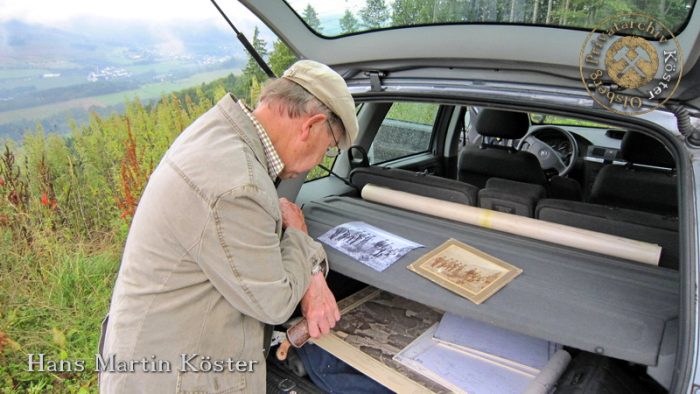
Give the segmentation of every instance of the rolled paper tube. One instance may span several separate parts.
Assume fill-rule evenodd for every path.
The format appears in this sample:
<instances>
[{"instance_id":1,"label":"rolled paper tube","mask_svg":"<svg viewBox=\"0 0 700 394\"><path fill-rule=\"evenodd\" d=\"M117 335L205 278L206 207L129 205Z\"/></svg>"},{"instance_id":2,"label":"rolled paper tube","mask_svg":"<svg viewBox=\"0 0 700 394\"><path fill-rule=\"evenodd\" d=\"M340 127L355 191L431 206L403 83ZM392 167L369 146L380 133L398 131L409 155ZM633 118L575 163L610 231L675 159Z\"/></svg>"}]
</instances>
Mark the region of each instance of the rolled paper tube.
<instances>
[{"instance_id":1,"label":"rolled paper tube","mask_svg":"<svg viewBox=\"0 0 700 394\"><path fill-rule=\"evenodd\" d=\"M535 378L530 383L523 393L524 394L546 394L550 393L552 389L566 369L571 359L569 353L561 349L556 352L545 366Z\"/></svg>"},{"instance_id":2,"label":"rolled paper tube","mask_svg":"<svg viewBox=\"0 0 700 394\"><path fill-rule=\"evenodd\" d=\"M362 189L362 198L366 200L425 214L530 238L643 263L651 265L658 265L662 248L659 245L549 222L441 200L416 195L369 184Z\"/></svg>"}]
</instances>

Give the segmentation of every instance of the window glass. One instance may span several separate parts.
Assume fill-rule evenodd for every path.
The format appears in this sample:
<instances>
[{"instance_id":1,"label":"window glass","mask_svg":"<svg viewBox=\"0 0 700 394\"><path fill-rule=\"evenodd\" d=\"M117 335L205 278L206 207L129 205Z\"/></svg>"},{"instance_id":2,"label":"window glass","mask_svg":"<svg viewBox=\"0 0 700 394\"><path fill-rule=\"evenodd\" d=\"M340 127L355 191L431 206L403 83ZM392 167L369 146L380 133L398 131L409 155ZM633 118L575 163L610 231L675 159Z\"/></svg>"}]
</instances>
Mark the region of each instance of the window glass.
<instances>
[{"instance_id":1,"label":"window glass","mask_svg":"<svg viewBox=\"0 0 700 394\"><path fill-rule=\"evenodd\" d=\"M407 0L287 0L288 4L310 29L322 36L332 37L387 28L426 25L464 23L464 24L485 23L532 25L575 28L588 30L607 17L624 12L632 12L653 15L677 35L683 29L694 8L694 0L670 0L660 1L638 0L442 0L417 1Z\"/></svg>"},{"instance_id":2,"label":"window glass","mask_svg":"<svg viewBox=\"0 0 700 394\"><path fill-rule=\"evenodd\" d=\"M611 128L612 126L600 123L590 121L564 117L553 115L534 113L530 114L531 123L534 124L562 125L575 126L593 127L602 128Z\"/></svg>"},{"instance_id":3,"label":"window glass","mask_svg":"<svg viewBox=\"0 0 700 394\"><path fill-rule=\"evenodd\" d=\"M306 182L325 177L329 175L329 172L320 167L322 166L332 170L336 157L324 157L324 158L321 164L311 169L307 174L305 181Z\"/></svg>"},{"instance_id":4,"label":"window glass","mask_svg":"<svg viewBox=\"0 0 700 394\"><path fill-rule=\"evenodd\" d=\"M337 157L324 157L320 165L313 168L308 172L304 182L307 182L326 177L331 174L326 170L321 167L322 166L328 169L332 170L334 164ZM359 110L360 106L356 104L356 114Z\"/></svg>"},{"instance_id":5,"label":"window glass","mask_svg":"<svg viewBox=\"0 0 700 394\"><path fill-rule=\"evenodd\" d=\"M430 143L434 124L439 106L435 104L404 102L395 102L392 106L380 127L368 153L370 165L383 162L405 156L428 151L430 147Z\"/></svg>"}]
</instances>

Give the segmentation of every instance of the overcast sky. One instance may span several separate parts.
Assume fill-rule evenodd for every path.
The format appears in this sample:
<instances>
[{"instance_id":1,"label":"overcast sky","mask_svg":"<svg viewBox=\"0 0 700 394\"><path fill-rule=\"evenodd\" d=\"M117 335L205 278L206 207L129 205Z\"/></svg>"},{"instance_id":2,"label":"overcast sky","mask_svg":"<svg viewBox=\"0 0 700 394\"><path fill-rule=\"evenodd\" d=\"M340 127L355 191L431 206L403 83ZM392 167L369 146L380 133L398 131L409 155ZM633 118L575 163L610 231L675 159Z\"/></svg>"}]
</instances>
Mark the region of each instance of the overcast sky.
<instances>
[{"instance_id":1,"label":"overcast sky","mask_svg":"<svg viewBox=\"0 0 700 394\"><path fill-rule=\"evenodd\" d=\"M319 14L323 15L342 14L347 9L357 14L358 10L365 6L366 0L287 0L292 7L298 10L303 10L309 3ZM388 5L394 1L385 1L384 3Z\"/></svg>"},{"instance_id":2,"label":"overcast sky","mask_svg":"<svg viewBox=\"0 0 700 394\"><path fill-rule=\"evenodd\" d=\"M17 19L33 23L60 25L82 17L103 17L112 19L133 20L137 19L158 22L167 22L175 20L186 20L195 21L221 19L218 13L209 0L61 0L0 0L0 20ZM236 1L230 0L218 0L219 4L229 15L249 19L255 18L248 10Z\"/></svg>"},{"instance_id":3,"label":"overcast sky","mask_svg":"<svg viewBox=\"0 0 700 394\"><path fill-rule=\"evenodd\" d=\"M209 0L0 0L0 21L5 21L9 19L17 19L33 23L51 24L59 26L80 17L103 17L128 20L141 19L156 22L166 22L176 20L189 20L193 21L211 19L221 19ZM311 4L321 16L342 14L347 9L356 12L364 5L365 0L289 0L290 4L299 11L303 10L307 4ZM249 19L256 19L247 9L234 0L217 0L218 4L225 10L230 17Z\"/></svg>"},{"instance_id":4,"label":"overcast sky","mask_svg":"<svg viewBox=\"0 0 700 394\"><path fill-rule=\"evenodd\" d=\"M98 23L99 18L147 23L151 29L159 29L160 24L174 22L182 26L192 23L208 23L226 31L231 30L209 0L0 0L0 22L14 19L34 24L41 24L73 31L80 30L82 21L87 20ZM317 12L320 19L332 24L324 27L324 31L331 34L339 32L338 20L347 8L356 14L365 4L366 0L287 0L300 15L309 3ZM254 15L236 0L216 0L236 26L240 30L251 40L255 26L260 27L261 37L270 45L277 37ZM388 6L394 0L384 0ZM0 42L3 37L0 30Z\"/></svg>"}]
</instances>

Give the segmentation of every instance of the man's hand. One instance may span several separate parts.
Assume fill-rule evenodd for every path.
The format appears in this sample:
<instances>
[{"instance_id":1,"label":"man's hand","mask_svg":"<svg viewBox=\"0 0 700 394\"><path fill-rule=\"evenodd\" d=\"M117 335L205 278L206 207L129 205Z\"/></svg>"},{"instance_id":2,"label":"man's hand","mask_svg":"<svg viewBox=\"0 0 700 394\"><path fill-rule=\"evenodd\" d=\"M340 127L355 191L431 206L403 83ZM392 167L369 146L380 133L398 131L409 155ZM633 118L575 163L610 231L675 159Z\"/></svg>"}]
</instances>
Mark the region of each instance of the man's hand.
<instances>
[{"instance_id":1,"label":"man's hand","mask_svg":"<svg viewBox=\"0 0 700 394\"><path fill-rule=\"evenodd\" d=\"M308 234L307 228L302 211L297 205L290 201L285 198L280 198L280 207L282 218L282 223L283 229L290 227L295 228L307 234Z\"/></svg>"},{"instance_id":2,"label":"man's hand","mask_svg":"<svg viewBox=\"0 0 700 394\"><path fill-rule=\"evenodd\" d=\"M340 313L333 295L327 285L322 271L313 275L309 286L301 301L301 307L302 313L306 319L309 331L309 335L313 338L318 338L323 334L327 334L340 318Z\"/></svg>"}]
</instances>

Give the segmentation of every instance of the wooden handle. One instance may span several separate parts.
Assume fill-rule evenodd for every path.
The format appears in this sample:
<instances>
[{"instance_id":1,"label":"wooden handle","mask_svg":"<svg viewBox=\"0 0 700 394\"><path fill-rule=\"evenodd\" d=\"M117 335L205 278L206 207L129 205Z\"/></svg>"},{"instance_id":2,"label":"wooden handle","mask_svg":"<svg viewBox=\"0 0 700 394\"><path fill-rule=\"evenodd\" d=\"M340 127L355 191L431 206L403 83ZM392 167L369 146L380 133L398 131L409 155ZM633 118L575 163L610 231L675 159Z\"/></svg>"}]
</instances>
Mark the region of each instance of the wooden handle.
<instances>
[{"instance_id":1,"label":"wooden handle","mask_svg":"<svg viewBox=\"0 0 700 394\"><path fill-rule=\"evenodd\" d=\"M299 348L303 346L310 338L308 327L306 319L303 319L298 322L287 329L287 339L295 348Z\"/></svg>"},{"instance_id":2,"label":"wooden handle","mask_svg":"<svg viewBox=\"0 0 700 394\"><path fill-rule=\"evenodd\" d=\"M290 346L294 346L296 348L302 347L310 338L306 319L302 319L287 329L287 339L280 344L276 352L276 358L281 361L284 361L287 357Z\"/></svg>"},{"instance_id":3,"label":"wooden handle","mask_svg":"<svg viewBox=\"0 0 700 394\"><path fill-rule=\"evenodd\" d=\"M290 342L288 340L284 340L279 346L276 352L276 357L279 361L283 361L287 358L288 352L290 346Z\"/></svg>"}]
</instances>

